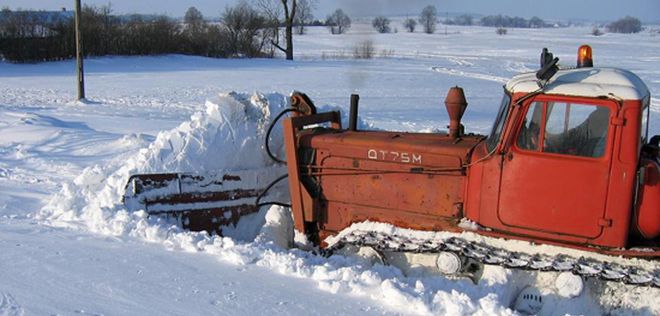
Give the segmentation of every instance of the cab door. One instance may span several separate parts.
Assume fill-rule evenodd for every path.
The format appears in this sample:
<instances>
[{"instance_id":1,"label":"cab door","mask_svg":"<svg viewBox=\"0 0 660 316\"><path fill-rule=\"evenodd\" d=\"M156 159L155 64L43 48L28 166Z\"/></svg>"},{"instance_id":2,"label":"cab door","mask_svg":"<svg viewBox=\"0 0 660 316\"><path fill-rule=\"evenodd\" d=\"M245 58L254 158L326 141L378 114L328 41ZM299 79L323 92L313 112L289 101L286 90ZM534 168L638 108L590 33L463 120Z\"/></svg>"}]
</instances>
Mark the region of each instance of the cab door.
<instances>
[{"instance_id":1,"label":"cab door","mask_svg":"<svg viewBox=\"0 0 660 316\"><path fill-rule=\"evenodd\" d=\"M610 124L611 117L616 115L616 103L608 100L599 100L540 96L525 104L515 133L511 133L512 137L509 149L503 158L498 213L498 218L504 225L523 229L526 234L534 235L539 232L594 238L600 235L607 222L603 219L606 207L612 146L614 137Z\"/></svg>"}]
</instances>

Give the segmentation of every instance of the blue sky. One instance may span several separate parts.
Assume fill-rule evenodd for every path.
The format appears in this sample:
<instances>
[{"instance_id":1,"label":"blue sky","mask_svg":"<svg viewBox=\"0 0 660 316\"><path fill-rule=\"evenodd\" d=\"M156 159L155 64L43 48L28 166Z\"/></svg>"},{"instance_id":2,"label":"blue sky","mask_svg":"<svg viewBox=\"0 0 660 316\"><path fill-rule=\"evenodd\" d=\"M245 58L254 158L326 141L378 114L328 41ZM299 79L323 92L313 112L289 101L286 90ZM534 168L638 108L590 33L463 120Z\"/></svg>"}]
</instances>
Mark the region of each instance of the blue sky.
<instances>
[{"instance_id":1,"label":"blue sky","mask_svg":"<svg viewBox=\"0 0 660 316\"><path fill-rule=\"evenodd\" d=\"M612 20L628 15L636 16L644 21L660 23L660 0L495 0L319 0L319 6L315 13L318 18L323 18L336 8L340 8L352 15L417 15L425 5L434 4L441 12L514 15L526 17L537 16L547 19L580 19L601 21ZM225 6L235 4L238 0L111 0L112 6L115 13L153 13L166 14L172 16L182 16L188 7L194 6L201 10L205 16L211 17L218 16ZM74 0L0 0L0 7L56 10L65 7L69 9L73 7ZM98 5L108 4L109 0L82 0L83 4Z\"/></svg>"}]
</instances>

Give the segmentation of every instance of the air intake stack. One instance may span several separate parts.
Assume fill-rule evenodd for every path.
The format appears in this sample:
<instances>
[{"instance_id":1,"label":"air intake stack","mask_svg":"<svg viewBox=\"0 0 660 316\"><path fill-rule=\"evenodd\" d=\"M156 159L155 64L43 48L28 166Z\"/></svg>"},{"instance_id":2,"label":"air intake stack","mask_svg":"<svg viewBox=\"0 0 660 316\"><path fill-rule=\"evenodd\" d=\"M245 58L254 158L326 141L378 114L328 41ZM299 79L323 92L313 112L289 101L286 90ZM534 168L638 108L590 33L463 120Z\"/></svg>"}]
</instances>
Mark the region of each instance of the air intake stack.
<instances>
[{"instance_id":1,"label":"air intake stack","mask_svg":"<svg viewBox=\"0 0 660 316\"><path fill-rule=\"evenodd\" d=\"M464 132L464 128L461 123L461 119L464 113L467 106L467 102L462 88L456 86L451 88L448 92L445 102L446 107L450 120L449 131L449 135L452 139L456 139L462 136Z\"/></svg>"}]
</instances>

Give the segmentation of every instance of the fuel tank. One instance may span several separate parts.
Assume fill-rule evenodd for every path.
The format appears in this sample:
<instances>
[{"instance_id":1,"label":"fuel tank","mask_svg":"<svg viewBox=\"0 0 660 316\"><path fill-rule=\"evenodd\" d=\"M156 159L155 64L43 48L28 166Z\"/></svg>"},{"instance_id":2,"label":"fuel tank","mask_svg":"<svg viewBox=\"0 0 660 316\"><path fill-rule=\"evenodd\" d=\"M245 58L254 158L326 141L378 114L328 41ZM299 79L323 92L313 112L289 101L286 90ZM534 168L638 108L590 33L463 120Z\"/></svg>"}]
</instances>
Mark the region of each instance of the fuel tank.
<instances>
[{"instance_id":1,"label":"fuel tank","mask_svg":"<svg viewBox=\"0 0 660 316\"><path fill-rule=\"evenodd\" d=\"M456 230L456 223L462 216L466 167L472 149L482 140L482 136L471 135L453 138L445 134L437 134L326 129L302 130L298 135L298 151L301 181L315 203L315 212L321 235L330 235L354 223L369 220L389 223L402 227L425 230Z\"/></svg>"},{"instance_id":2,"label":"fuel tank","mask_svg":"<svg viewBox=\"0 0 660 316\"><path fill-rule=\"evenodd\" d=\"M660 208L660 165L657 161L647 160L642 160L643 171L642 180L642 185L639 190L639 205L633 221L634 222L637 233L645 239L650 240L657 238L660 234L660 217L657 215Z\"/></svg>"}]
</instances>

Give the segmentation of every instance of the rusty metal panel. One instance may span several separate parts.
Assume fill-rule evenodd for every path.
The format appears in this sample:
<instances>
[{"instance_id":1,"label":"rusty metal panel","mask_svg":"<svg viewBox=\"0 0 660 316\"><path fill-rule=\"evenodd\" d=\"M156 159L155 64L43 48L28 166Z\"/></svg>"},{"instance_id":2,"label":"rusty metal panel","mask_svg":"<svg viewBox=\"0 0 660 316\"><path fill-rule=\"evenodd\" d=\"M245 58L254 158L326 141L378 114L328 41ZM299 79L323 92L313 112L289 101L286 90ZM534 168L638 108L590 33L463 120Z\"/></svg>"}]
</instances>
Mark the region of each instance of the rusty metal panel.
<instances>
[{"instance_id":1,"label":"rusty metal panel","mask_svg":"<svg viewBox=\"0 0 660 316\"><path fill-rule=\"evenodd\" d=\"M319 215L322 235L326 235L367 219L390 223L406 228L456 230L456 222L462 215L462 208L466 165L469 152L482 138L477 136L452 139L445 134L434 134L322 130L299 133L299 147L316 151L315 164L301 165L302 177L314 177L320 186L319 203Z\"/></svg>"},{"instance_id":2,"label":"rusty metal panel","mask_svg":"<svg viewBox=\"0 0 660 316\"><path fill-rule=\"evenodd\" d=\"M236 223L241 216L259 211L254 202L261 193L266 181L270 181L267 176L260 175L259 171L237 171L230 174L198 174L176 173L140 174L131 176L126 186L123 201L127 208L131 210L143 210L151 217L156 217L175 221L183 228L195 231L204 231L221 234L222 227Z\"/></svg>"},{"instance_id":3,"label":"rusty metal panel","mask_svg":"<svg viewBox=\"0 0 660 316\"><path fill-rule=\"evenodd\" d=\"M408 169L397 172L391 168L385 168L392 163L377 162L339 157L330 157L323 160L322 165L322 170L329 170L319 177L322 189L322 198L328 201L336 201L358 205L377 207L394 211L398 210L438 216L452 216L454 204L462 202L461 192L462 178L461 172L456 171L443 174L423 173L413 173ZM357 160L360 169L375 171L371 173L363 173L359 170L352 172L348 171ZM332 169L341 169L348 170L341 174L332 175Z\"/></svg>"},{"instance_id":4,"label":"rusty metal panel","mask_svg":"<svg viewBox=\"0 0 660 316\"><path fill-rule=\"evenodd\" d=\"M301 167L298 155L298 143L299 131L306 126L330 122L333 129L340 129L341 125L339 112L329 112L314 115L296 116L283 120L283 132L287 161L287 166L289 178L289 190L291 197L292 212L294 219L294 225L297 230L306 234L305 218L309 219L315 214L310 214L310 210L315 211L314 201L309 196L302 184L300 176ZM307 205L303 204L307 201Z\"/></svg>"},{"instance_id":5,"label":"rusty metal panel","mask_svg":"<svg viewBox=\"0 0 660 316\"><path fill-rule=\"evenodd\" d=\"M291 200L292 213L294 221L294 225L297 230L304 233L305 231L303 206L303 202L301 190L303 190L300 180L299 164L298 159L296 141L296 131L292 119L285 119L283 122L283 133L286 152L288 174L289 180L289 189Z\"/></svg>"}]
</instances>

